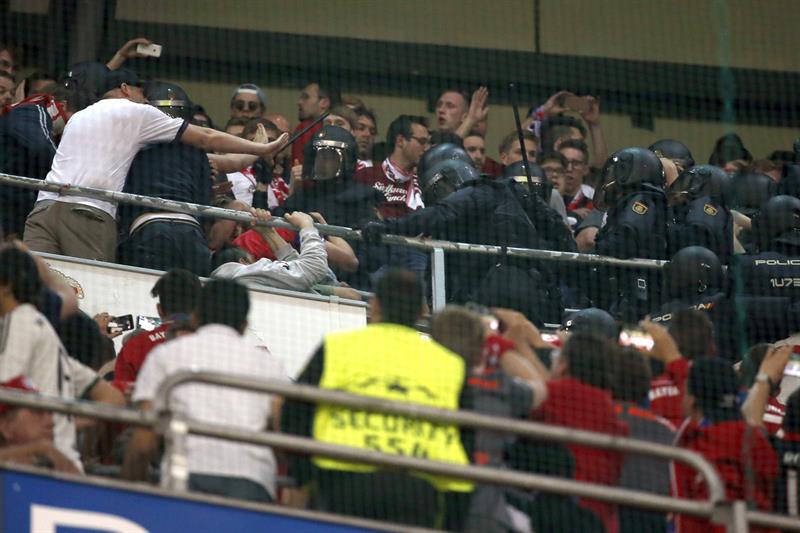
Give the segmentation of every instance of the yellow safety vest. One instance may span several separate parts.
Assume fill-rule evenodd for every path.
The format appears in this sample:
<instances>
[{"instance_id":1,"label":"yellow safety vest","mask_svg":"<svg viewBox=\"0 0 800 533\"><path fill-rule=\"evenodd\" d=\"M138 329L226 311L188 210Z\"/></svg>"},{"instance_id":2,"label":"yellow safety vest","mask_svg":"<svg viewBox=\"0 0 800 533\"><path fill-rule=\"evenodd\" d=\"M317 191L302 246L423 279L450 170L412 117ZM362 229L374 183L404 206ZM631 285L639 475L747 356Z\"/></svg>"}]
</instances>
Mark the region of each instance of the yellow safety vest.
<instances>
[{"instance_id":1,"label":"yellow safety vest","mask_svg":"<svg viewBox=\"0 0 800 533\"><path fill-rule=\"evenodd\" d=\"M393 324L374 324L360 330L326 335L324 345L324 368L319 387L391 400L447 409L458 409L459 396L465 377L465 365L461 358L435 342L425 338L411 328ZM344 407L318 405L314 419L313 436L318 441L395 454L466 465L468 461L457 426L441 424L390 414L354 410ZM312 460L319 468L359 472L373 472L377 467L316 456ZM419 473L438 489L444 491L467 492L472 491L472 483Z\"/></svg>"}]
</instances>

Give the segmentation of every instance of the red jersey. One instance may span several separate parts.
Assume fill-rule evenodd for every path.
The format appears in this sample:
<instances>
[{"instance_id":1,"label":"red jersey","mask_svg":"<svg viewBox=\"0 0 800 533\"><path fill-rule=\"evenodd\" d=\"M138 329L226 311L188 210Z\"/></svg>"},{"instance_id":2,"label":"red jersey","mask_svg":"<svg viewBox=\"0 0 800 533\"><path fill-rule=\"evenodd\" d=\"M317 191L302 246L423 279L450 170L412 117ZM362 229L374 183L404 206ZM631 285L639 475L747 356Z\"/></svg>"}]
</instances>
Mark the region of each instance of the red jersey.
<instances>
[{"instance_id":1,"label":"red jersey","mask_svg":"<svg viewBox=\"0 0 800 533\"><path fill-rule=\"evenodd\" d=\"M304 160L304 146L310 141L314 134L322 128L323 124L320 122L297 139L292 146L292 165L294 165L297 160L301 165ZM300 131L313 121L313 119L307 119L299 123L294 130L293 133L294 134Z\"/></svg>"},{"instance_id":2,"label":"red jersey","mask_svg":"<svg viewBox=\"0 0 800 533\"><path fill-rule=\"evenodd\" d=\"M627 436L628 431L627 425L617 419L614 405L610 392L584 383L570 377L548 381L548 396L544 403L532 413L532 418L550 424L615 435ZM568 445L575 458L575 479L599 484L616 485L619 481L623 458L622 454L595 448L577 445ZM582 500L580 505L592 511L602 520L607 532L618 533L619 527L616 505L587 500Z\"/></svg>"},{"instance_id":3,"label":"red jersey","mask_svg":"<svg viewBox=\"0 0 800 533\"><path fill-rule=\"evenodd\" d=\"M126 342L116 359L113 384L123 392L136 381L139 372L147 356L152 349L166 340L166 333L172 322L164 322L152 331L143 331Z\"/></svg>"},{"instance_id":4,"label":"red jersey","mask_svg":"<svg viewBox=\"0 0 800 533\"><path fill-rule=\"evenodd\" d=\"M254 230L248 230L232 241L234 245L245 250L254 256L255 260L266 258L275 261L277 259L274 253L267 243L259 233ZM275 228L277 233L288 243L292 243L296 237L296 232L281 228Z\"/></svg>"},{"instance_id":5,"label":"red jersey","mask_svg":"<svg viewBox=\"0 0 800 533\"><path fill-rule=\"evenodd\" d=\"M771 511L774 482L778 475L778 463L776 455L764 431L750 426L740 420L727 421L715 424L687 419L676 438L676 445L700 453L715 466L725 485L726 497L731 500L751 500L760 511ZM675 460L673 464L673 496L696 500L707 499L708 493L706 485L694 469ZM675 516L676 533L725 533L725 526L711 524L706 520L680 515Z\"/></svg>"},{"instance_id":6,"label":"red jersey","mask_svg":"<svg viewBox=\"0 0 800 533\"><path fill-rule=\"evenodd\" d=\"M489 175L495 177L502 177L504 174L504 166L498 162L489 157L486 157L483 166L480 170L481 173Z\"/></svg>"},{"instance_id":7,"label":"red jersey","mask_svg":"<svg viewBox=\"0 0 800 533\"><path fill-rule=\"evenodd\" d=\"M656 414L666 419L676 427L680 426L684 419L682 401L689 372L690 364L688 360L682 358L668 364L663 374L652 379L649 393L650 409Z\"/></svg>"},{"instance_id":8,"label":"red jersey","mask_svg":"<svg viewBox=\"0 0 800 533\"><path fill-rule=\"evenodd\" d=\"M385 196L386 200L379 206L379 210L384 219L401 217L417 209L424 208L421 192L416 176L412 173L404 172L395 165L387 158L382 164L362 169L354 174L354 181L370 186L379 191Z\"/></svg>"},{"instance_id":9,"label":"red jersey","mask_svg":"<svg viewBox=\"0 0 800 533\"><path fill-rule=\"evenodd\" d=\"M764 425L769 435L776 435L782 428L783 419L785 415L785 406L774 397L770 397L766 406L763 418Z\"/></svg>"}]
</instances>

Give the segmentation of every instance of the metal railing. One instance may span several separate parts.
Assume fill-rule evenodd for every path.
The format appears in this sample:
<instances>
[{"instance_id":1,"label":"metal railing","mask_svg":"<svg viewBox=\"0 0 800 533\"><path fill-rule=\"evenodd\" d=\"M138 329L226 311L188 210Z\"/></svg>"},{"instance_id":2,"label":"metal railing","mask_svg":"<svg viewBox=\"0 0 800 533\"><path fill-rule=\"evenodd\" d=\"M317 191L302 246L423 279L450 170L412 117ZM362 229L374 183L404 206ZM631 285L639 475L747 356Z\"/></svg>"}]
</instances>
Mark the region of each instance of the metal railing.
<instances>
[{"instance_id":1,"label":"metal railing","mask_svg":"<svg viewBox=\"0 0 800 533\"><path fill-rule=\"evenodd\" d=\"M729 532L748 532L748 522L756 526L781 528L787 531L800 531L800 521L787 516L748 510L744 501L729 502L725 500L724 487L713 466L699 454L679 448L591 432L488 416L470 412L443 410L282 382L257 380L246 377L206 372L180 372L169 377L158 388L152 413L82 401L72 401L0 388L0 402L14 405L147 427L164 435L167 445L167 455L183 454L186 437L191 434L271 447L395 469L404 469L484 483L579 497L644 509L685 514L725 524ZM679 499L638 491L488 467L465 466L394 455L319 442L309 438L270 432L257 432L180 418L171 412L169 397L174 388L188 383L200 383L234 387L244 390L278 394L290 398L395 414L437 422L511 433L543 440L592 446L621 452L641 454L680 461L694 468L703 475L709 490L709 499L705 501ZM185 455L177 460L167 460L169 467L163 472L169 485L180 488L185 477Z\"/></svg>"},{"instance_id":2,"label":"metal railing","mask_svg":"<svg viewBox=\"0 0 800 533\"><path fill-rule=\"evenodd\" d=\"M397 235L385 235L382 243L410 247L431 253L432 286L433 290L432 306L434 311L442 310L446 300L444 281L444 252L490 255L503 255L548 261L572 262L640 269L661 269L667 261L647 259L621 259L591 254L454 242ZM121 203L141 206L159 210L228 220L265 226L296 230L297 228L282 220L257 221L247 212L102 189L55 183L37 179L0 173L0 184L51 192L62 195L88 197L114 203ZM325 224L315 224L320 233L350 240L361 240L360 231L345 227Z\"/></svg>"}]
</instances>

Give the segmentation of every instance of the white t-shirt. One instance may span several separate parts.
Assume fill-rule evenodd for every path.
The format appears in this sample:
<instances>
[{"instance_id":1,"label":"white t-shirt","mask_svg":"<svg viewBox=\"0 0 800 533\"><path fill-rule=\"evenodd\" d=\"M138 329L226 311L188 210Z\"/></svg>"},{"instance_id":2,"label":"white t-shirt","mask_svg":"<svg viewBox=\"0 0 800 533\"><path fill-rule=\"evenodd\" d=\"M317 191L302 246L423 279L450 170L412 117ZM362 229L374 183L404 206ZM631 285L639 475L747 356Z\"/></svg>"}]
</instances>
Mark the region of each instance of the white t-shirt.
<instances>
[{"instance_id":1,"label":"white t-shirt","mask_svg":"<svg viewBox=\"0 0 800 533\"><path fill-rule=\"evenodd\" d=\"M254 378L288 380L281 361L263 348L257 348L232 328L218 324L209 324L198 329L196 333L178 338L158 346L150 352L138 376L132 397L133 401L153 401L159 384L168 376L180 370L200 370L242 375ZM173 390L171 405L175 412L190 419L256 431L265 429L271 410L272 397L268 394L248 392L231 388L199 384L185 384ZM275 494L275 457L269 447L238 444L208 437L189 436L187 440L187 457L189 472L214 475L247 478L263 486L274 498Z\"/></svg>"},{"instance_id":2,"label":"white t-shirt","mask_svg":"<svg viewBox=\"0 0 800 533\"><path fill-rule=\"evenodd\" d=\"M22 304L0 320L0 381L6 381L21 375L28 377L42 394L72 400L82 397L99 378L96 373L68 355L55 331L46 318L32 304ZM75 463L78 468L82 468L78 453L75 447L75 431L74 420L70 416L54 414L54 443L58 449Z\"/></svg>"},{"instance_id":3,"label":"white t-shirt","mask_svg":"<svg viewBox=\"0 0 800 533\"><path fill-rule=\"evenodd\" d=\"M183 119L172 118L150 105L135 103L123 98L111 98L102 100L73 115L66 126L46 181L118 191L122 191L131 164L138 151L148 143L171 142L183 132L186 123ZM51 200L89 205L100 209L115 217L117 204L78 196L60 196L56 193L41 191L36 201Z\"/></svg>"},{"instance_id":4,"label":"white t-shirt","mask_svg":"<svg viewBox=\"0 0 800 533\"><path fill-rule=\"evenodd\" d=\"M248 167L243 170L227 174L227 178L232 184L232 192L235 199L243 202L249 206L252 206L254 193L256 189L257 183L252 167Z\"/></svg>"}]
</instances>

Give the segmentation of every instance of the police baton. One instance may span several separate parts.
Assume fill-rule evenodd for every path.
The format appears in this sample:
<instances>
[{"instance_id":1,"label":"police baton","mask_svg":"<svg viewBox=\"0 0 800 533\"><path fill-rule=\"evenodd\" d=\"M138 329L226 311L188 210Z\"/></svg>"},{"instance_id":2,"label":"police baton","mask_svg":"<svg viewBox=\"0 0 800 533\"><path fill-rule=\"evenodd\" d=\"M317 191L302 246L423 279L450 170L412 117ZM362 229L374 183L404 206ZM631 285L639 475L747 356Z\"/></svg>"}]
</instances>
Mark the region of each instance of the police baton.
<instances>
[{"instance_id":1,"label":"police baton","mask_svg":"<svg viewBox=\"0 0 800 533\"><path fill-rule=\"evenodd\" d=\"M526 175L529 193L533 191L533 187L531 173L527 156L518 108L518 98L517 87L515 83L509 83L509 87L516 129L521 152L522 160Z\"/></svg>"}]
</instances>

